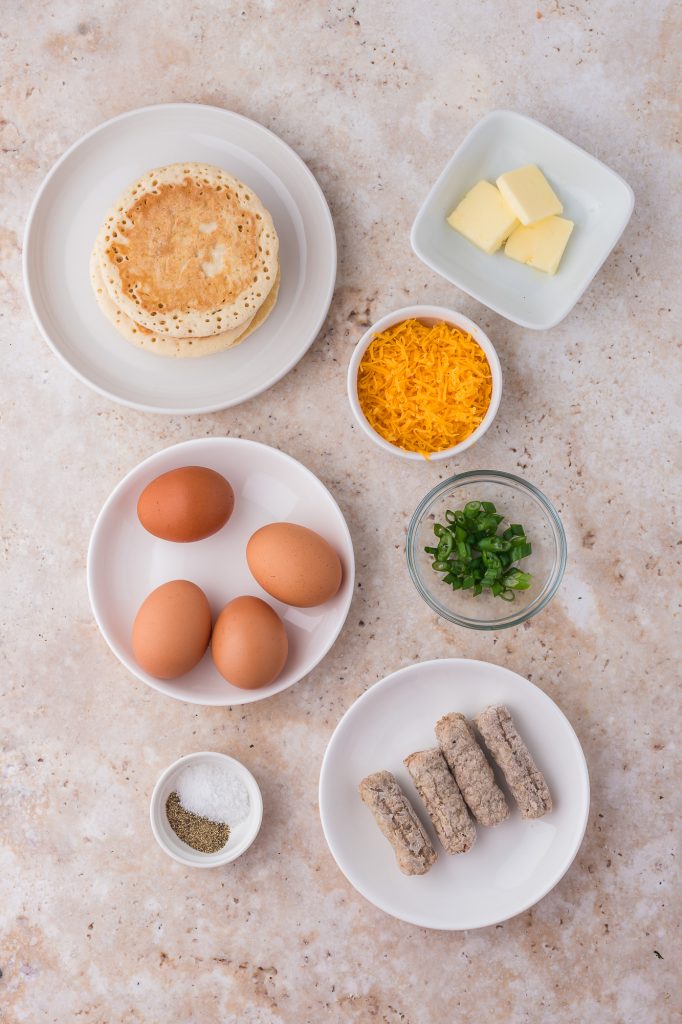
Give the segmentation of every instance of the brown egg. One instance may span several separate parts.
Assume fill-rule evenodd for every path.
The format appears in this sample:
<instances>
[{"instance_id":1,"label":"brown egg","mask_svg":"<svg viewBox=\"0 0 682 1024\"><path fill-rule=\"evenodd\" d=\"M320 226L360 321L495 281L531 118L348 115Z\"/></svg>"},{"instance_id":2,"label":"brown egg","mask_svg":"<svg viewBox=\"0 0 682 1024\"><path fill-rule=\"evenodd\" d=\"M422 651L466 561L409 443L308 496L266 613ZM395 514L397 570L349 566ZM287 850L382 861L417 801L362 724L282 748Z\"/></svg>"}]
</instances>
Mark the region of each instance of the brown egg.
<instances>
[{"instance_id":1,"label":"brown egg","mask_svg":"<svg viewBox=\"0 0 682 1024\"><path fill-rule=\"evenodd\" d=\"M142 526L150 533L164 540L183 543L201 540L217 532L228 522L234 507L234 493L229 483L223 476L211 469L195 466L174 469L161 475L148 484L142 492L137 502L137 513Z\"/></svg>"},{"instance_id":2,"label":"brown egg","mask_svg":"<svg viewBox=\"0 0 682 1024\"><path fill-rule=\"evenodd\" d=\"M188 672L198 664L207 649L211 632L211 611L206 597L202 590L193 583L185 580L176 580L164 584L151 592L139 608L132 627L132 644L134 656L140 667L154 677L167 680L174 679Z\"/></svg>"},{"instance_id":3,"label":"brown egg","mask_svg":"<svg viewBox=\"0 0 682 1024\"><path fill-rule=\"evenodd\" d=\"M308 528L290 523L274 523L261 528L252 535L247 546L247 561L252 575L267 593L281 602L298 607L311 607L324 603L336 594L341 584L342 568L339 556L323 537Z\"/></svg>"},{"instance_id":4,"label":"brown egg","mask_svg":"<svg viewBox=\"0 0 682 1024\"><path fill-rule=\"evenodd\" d=\"M227 681L240 688L251 689L264 686L274 681L283 669L288 653L288 640L285 628L277 613L265 602L255 597L243 596L234 599L223 608L215 624L211 644L212 657L218 670Z\"/></svg>"}]
</instances>

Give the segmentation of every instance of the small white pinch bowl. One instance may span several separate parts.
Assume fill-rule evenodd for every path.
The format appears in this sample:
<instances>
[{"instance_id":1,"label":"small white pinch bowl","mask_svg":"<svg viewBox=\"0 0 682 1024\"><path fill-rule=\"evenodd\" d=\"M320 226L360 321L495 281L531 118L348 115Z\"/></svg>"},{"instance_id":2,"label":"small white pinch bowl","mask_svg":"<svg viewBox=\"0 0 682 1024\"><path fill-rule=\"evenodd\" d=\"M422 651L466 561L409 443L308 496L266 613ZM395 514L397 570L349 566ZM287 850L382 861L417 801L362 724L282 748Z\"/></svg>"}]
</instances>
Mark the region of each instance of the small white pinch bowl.
<instances>
[{"instance_id":1,"label":"small white pinch bowl","mask_svg":"<svg viewBox=\"0 0 682 1024\"><path fill-rule=\"evenodd\" d=\"M159 845L171 858L189 867L204 868L218 867L229 863L240 857L253 843L261 827L263 812L262 798L259 786L251 772L240 762L228 755L217 752L204 751L185 755L170 765L159 777L152 793L150 804L150 817L152 832ZM194 850L176 835L168 821L165 810L167 799L174 790L178 776L186 767L201 763L226 768L234 772L247 788L250 804L249 815L244 821L230 828L230 834L226 845L219 851L209 854Z\"/></svg>"},{"instance_id":2,"label":"small white pinch bowl","mask_svg":"<svg viewBox=\"0 0 682 1024\"><path fill-rule=\"evenodd\" d=\"M499 359L491 341L478 325L462 314L449 308L427 305L416 305L402 308L386 315L373 324L359 340L350 361L347 378L348 395L351 408L358 424L366 435L384 451L407 460L425 462L424 457L419 453L405 450L385 440L370 424L365 415L359 400L357 385L359 367L365 352L376 335L402 321L410 319L416 319L427 325L442 321L468 332L484 352L490 366L492 379L492 392L490 404L485 416L477 428L462 442L442 451L430 454L429 462L449 460L468 449L484 435L491 425L498 411L502 393L502 373Z\"/></svg>"}]
</instances>

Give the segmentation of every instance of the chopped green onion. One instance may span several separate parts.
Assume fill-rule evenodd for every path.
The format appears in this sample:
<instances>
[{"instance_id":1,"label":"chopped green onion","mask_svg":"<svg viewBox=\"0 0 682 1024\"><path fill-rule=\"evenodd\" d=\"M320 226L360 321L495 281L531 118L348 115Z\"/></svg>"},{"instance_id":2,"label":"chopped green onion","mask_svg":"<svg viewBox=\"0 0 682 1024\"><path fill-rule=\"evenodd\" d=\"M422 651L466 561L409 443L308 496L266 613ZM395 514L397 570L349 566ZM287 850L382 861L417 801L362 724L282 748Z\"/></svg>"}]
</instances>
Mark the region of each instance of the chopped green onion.
<instances>
[{"instance_id":1,"label":"chopped green onion","mask_svg":"<svg viewBox=\"0 0 682 1024\"><path fill-rule=\"evenodd\" d=\"M477 522L477 528L479 532L490 536L495 534L498 526L503 520L503 516L495 513L489 513L481 516Z\"/></svg>"},{"instance_id":2,"label":"chopped green onion","mask_svg":"<svg viewBox=\"0 0 682 1024\"><path fill-rule=\"evenodd\" d=\"M503 582L508 589L515 590L525 590L529 589L532 579L531 575L520 570L516 569L511 569L503 576Z\"/></svg>"},{"instance_id":3,"label":"chopped green onion","mask_svg":"<svg viewBox=\"0 0 682 1024\"><path fill-rule=\"evenodd\" d=\"M441 536L437 551L436 558L437 560L442 561L446 560L452 551L454 543L454 539L451 533L447 529Z\"/></svg>"},{"instance_id":4,"label":"chopped green onion","mask_svg":"<svg viewBox=\"0 0 682 1024\"><path fill-rule=\"evenodd\" d=\"M481 556L483 565L488 569L490 568L501 569L502 565L500 558L494 553L483 549Z\"/></svg>"},{"instance_id":5,"label":"chopped green onion","mask_svg":"<svg viewBox=\"0 0 682 1024\"><path fill-rule=\"evenodd\" d=\"M477 597L485 591L508 602L515 600L515 592L529 589L532 583L532 576L514 564L532 554L532 547L526 536L524 527L519 524L511 524L499 534L498 531L505 518L491 501L470 501L461 509L446 509L443 523L434 523L433 530L438 540L438 547L425 547L425 553L431 556L433 570L443 574L443 581L454 590L469 590Z\"/></svg>"},{"instance_id":6,"label":"chopped green onion","mask_svg":"<svg viewBox=\"0 0 682 1024\"><path fill-rule=\"evenodd\" d=\"M511 548L511 542L500 537L494 536L488 536L479 541L478 545L481 551L498 552L509 552Z\"/></svg>"},{"instance_id":7,"label":"chopped green onion","mask_svg":"<svg viewBox=\"0 0 682 1024\"><path fill-rule=\"evenodd\" d=\"M468 542L464 541L457 541L456 543L457 553L460 559L465 560L469 560L471 557L471 548Z\"/></svg>"}]
</instances>

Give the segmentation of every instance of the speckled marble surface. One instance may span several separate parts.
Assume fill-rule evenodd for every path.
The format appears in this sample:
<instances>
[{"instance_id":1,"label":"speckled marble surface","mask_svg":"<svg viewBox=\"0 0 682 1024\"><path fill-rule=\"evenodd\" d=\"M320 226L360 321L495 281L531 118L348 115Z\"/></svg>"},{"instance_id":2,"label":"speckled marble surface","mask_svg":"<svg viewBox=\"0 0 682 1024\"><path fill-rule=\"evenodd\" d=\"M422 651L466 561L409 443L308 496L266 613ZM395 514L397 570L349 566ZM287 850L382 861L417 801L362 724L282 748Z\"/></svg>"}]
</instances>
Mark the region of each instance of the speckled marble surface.
<instances>
[{"instance_id":1,"label":"speckled marble surface","mask_svg":"<svg viewBox=\"0 0 682 1024\"><path fill-rule=\"evenodd\" d=\"M372 1022L670 1022L680 1018L679 891L674 845L680 818L674 578L679 566L672 509L678 454L670 429L677 414L674 307L680 218L669 205L678 176L675 46L680 42L679 9L672 3L477 0L341 4L100 1L90 5L10 1L3 6L0 117L0 328L3 338L2 866L0 1021L37 1022ZM57 363L31 322L21 287L21 236L31 197L54 160L83 132L127 108L168 100L206 101L242 112L280 133L312 167L329 199L339 237L337 292L325 328L300 365L270 391L236 410L204 417L164 417L126 411L90 392ZM317 775L325 744L344 709L377 678L415 659L465 655L505 664L541 685L569 716L587 753L593 803L584 844L569 874L536 908L498 927L459 935L429 932L397 922L366 903L342 878L325 846L317 814ZM84 569L88 535L99 507L121 475L147 454L180 439L229 433L280 446L307 465L332 489L348 519L357 552L357 590L345 631L323 664L297 686L265 703L235 710L198 708L165 699L131 678L108 651L89 612ZM402 303L421 299L454 306L481 323L499 349L506 384L499 416L484 441L447 470L492 466L525 474L556 501L567 530L571 554L564 584L550 608L525 628L477 636L438 622L410 587L402 542L413 506L446 469L392 462L357 434L344 396L344 371L353 345L369 321ZM407 234L417 206L454 147L481 115L498 106L521 110L549 124L617 169L635 188L636 212L621 242L575 311L552 332L532 333L505 322L431 273L411 254ZM202 747L226 750L247 762L261 782L267 810L262 834L248 855L225 871L192 872L170 861L155 844L148 825L148 797L157 775L175 756Z\"/></svg>"}]
</instances>

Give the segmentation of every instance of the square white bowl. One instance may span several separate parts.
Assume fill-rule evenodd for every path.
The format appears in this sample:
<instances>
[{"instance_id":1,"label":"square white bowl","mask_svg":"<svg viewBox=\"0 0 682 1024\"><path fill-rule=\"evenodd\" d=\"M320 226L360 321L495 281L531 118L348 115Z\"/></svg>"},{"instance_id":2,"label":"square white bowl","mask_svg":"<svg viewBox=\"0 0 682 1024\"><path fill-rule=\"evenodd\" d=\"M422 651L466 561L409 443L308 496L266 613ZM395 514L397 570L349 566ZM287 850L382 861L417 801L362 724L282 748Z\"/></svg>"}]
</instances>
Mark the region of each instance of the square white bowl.
<instances>
[{"instance_id":1,"label":"square white bowl","mask_svg":"<svg viewBox=\"0 0 682 1024\"><path fill-rule=\"evenodd\" d=\"M571 142L540 123L524 115L503 110L491 112L478 123L455 152L428 195L413 224L411 242L414 252L425 264L495 312L524 327L541 330L556 326L576 304L618 241L631 216L634 205L633 190L617 173ZM556 276L548 275L505 257L503 249L492 255L484 253L449 226L445 220L467 191L483 178L493 183L504 172L533 162L539 166L564 205L564 215L576 223Z\"/></svg>"}]
</instances>

